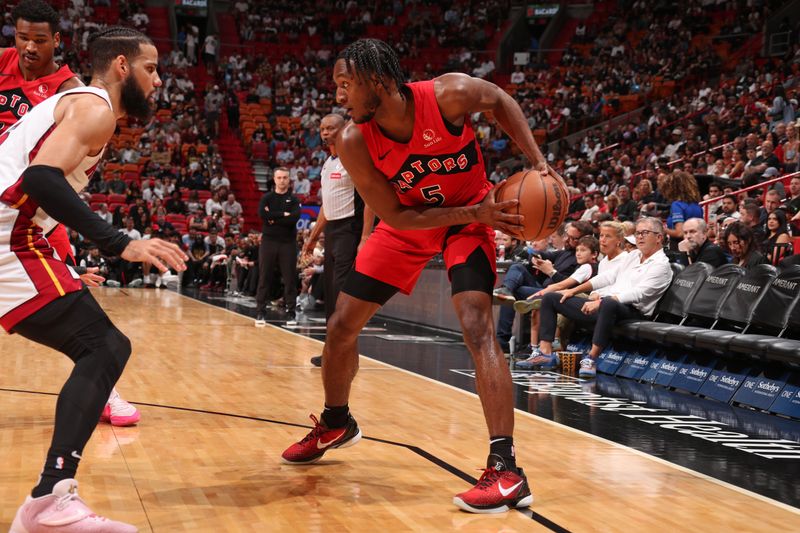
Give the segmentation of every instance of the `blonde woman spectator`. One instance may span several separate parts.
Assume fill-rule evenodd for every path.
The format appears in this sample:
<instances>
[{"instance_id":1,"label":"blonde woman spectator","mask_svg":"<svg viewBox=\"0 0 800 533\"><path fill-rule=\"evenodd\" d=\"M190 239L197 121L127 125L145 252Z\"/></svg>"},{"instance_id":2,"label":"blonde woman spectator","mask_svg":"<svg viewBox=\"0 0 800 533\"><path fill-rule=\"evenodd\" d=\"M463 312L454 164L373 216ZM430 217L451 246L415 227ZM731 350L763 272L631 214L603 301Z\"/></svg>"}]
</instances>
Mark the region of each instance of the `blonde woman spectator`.
<instances>
[{"instance_id":1,"label":"blonde woman spectator","mask_svg":"<svg viewBox=\"0 0 800 533\"><path fill-rule=\"evenodd\" d=\"M795 123L789 123L786 128L787 141L783 143L782 148L783 146L784 169L787 173L797 171L800 160L800 141L798 138L798 131Z\"/></svg>"}]
</instances>

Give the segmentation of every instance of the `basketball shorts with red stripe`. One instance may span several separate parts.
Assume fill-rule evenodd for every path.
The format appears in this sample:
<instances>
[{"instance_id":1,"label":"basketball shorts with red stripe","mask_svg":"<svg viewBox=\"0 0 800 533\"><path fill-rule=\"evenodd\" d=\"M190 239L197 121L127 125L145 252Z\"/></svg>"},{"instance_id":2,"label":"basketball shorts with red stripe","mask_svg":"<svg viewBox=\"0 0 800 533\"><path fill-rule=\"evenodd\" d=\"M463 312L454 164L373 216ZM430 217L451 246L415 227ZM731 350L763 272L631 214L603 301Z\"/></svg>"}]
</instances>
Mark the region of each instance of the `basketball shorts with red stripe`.
<instances>
[{"instance_id":1,"label":"basketball shorts with red stripe","mask_svg":"<svg viewBox=\"0 0 800 533\"><path fill-rule=\"evenodd\" d=\"M382 305L398 291L407 295L411 293L424 268L433 257L441 252L451 282L453 295L465 291L479 291L491 294L496 280L494 230L487 225L478 223L425 230L397 230L381 222L377 226L356 257L354 268L348 276L342 290L351 296Z\"/></svg>"},{"instance_id":2,"label":"basketball shorts with red stripe","mask_svg":"<svg viewBox=\"0 0 800 533\"><path fill-rule=\"evenodd\" d=\"M16 252L0 251L0 316L0 325L8 332L12 332L15 325L55 300L69 293L81 290L83 286L79 276L61 260L55 256L52 249L41 245L41 241L37 241L38 246L32 245L26 249L20 249Z\"/></svg>"}]
</instances>

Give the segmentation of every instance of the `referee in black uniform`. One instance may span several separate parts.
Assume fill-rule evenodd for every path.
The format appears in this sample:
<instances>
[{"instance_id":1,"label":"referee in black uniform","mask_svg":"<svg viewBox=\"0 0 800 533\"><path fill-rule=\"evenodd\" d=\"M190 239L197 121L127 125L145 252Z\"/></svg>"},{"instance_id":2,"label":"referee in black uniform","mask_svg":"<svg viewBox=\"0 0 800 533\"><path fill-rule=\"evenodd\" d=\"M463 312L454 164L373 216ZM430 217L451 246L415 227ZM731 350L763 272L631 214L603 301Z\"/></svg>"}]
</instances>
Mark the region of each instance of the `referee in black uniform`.
<instances>
[{"instance_id":1,"label":"referee in black uniform","mask_svg":"<svg viewBox=\"0 0 800 533\"><path fill-rule=\"evenodd\" d=\"M284 286L284 303L286 312L290 320L294 318L296 302L298 277L296 264L297 260L296 224L300 216L300 202L290 191L290 174L286 167L278 167L274 172L274 190L264 194L259 204L259 213L263 222L261 243L259 253L259 279L256 299L257 303L256 326L265 324L266 303L269 296L275 267L279 266Z\"/></svg>"},{"instance_id":2,"label":"referee in black uniform","mask_svg":"<svg viewBox=\"0 0 800 533\"><path fill-rule=\"evenodd\" d=\"M320 126L320 134L322 141L328 148L331 154L324 163L321 173L322 206L315 225L303 248L303 255L311 254L323 229L325 230L325 248L323 278L325 293L325 302L326 320L333 314L340 289L348 272L352 269L358 249L366 240L372 230L374 215L357 193L349 175L336 154L334 139L346 122L339 114L328 114L322 120ZM310 361L316 366L321 366L321 356L315 356Z\"/></svg>"}]
</instances>

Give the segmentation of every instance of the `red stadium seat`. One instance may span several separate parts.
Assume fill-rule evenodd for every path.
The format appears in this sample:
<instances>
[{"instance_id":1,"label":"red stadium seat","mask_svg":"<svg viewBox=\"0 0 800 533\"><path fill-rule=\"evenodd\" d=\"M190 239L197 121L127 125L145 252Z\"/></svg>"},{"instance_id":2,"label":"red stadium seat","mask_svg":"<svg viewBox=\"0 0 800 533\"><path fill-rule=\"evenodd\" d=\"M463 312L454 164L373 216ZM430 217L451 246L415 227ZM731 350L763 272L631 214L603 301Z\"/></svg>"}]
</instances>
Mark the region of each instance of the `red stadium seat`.
<instances>
[{"instance_id":1,"label":"red stadium seat","mask_svg":"<svg viewBox=\"0 0 800 533\"><path fill-rule=\"evenodd\" d=\"M252 158L255 160L269 160L269 153L267 144L263 142L257 142L252 144Z\"/></svg>"}]
</instances>

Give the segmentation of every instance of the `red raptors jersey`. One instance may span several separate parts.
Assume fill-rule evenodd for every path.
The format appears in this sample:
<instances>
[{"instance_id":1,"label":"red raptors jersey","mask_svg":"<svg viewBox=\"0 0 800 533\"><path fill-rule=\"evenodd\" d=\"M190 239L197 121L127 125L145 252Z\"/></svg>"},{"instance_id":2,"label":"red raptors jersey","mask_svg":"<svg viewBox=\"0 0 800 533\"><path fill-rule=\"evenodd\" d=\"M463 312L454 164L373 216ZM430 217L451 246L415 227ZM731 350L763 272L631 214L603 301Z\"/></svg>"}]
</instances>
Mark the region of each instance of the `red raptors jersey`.
<instances>
[{"instance_id":1,"label":"red raptors jersey","mask_svg":"<svg viewBox=\"0 0 800 533\"><path fill-rule=\"evenodd\" d=\"M404 205L464 206L479 203L491 188L491 183L487 180L483 158L468 116L461 128L445 122L438 105L434 89L434 80L407 84L413 95L415 107L414 128L411 140L407 143L395 142L384 136L374 120L358 125L364 137L374 164L388 179L394 187L400 201Z\"/></svg>"},{"instance_id":2,"label":"red raptors jersey","mask_svg":"<svg viewBox=\"0 0 800 533\"><path fill-rule=\"evenodd\" d=\"M7 48L0 57L0 133L15 123L34 106L57 93L59 87L66 81L76 76L68 66L64 66L52 74L30 81L25 80L19 66L19 54L15 48Z\"/></svg>"}]
</instances>

